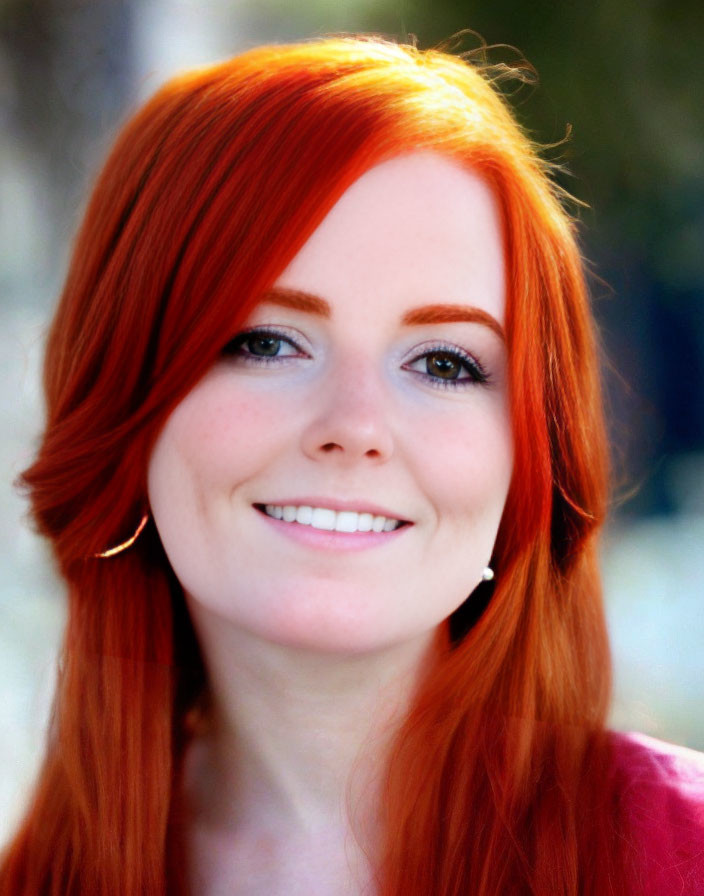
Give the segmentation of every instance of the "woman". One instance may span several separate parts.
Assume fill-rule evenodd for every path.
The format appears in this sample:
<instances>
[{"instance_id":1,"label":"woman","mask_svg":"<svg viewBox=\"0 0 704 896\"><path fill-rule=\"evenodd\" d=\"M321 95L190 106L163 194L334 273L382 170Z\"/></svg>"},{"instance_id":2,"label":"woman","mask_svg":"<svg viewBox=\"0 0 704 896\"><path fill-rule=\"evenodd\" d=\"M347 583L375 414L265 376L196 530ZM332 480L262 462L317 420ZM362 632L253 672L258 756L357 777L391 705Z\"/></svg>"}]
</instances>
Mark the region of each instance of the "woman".
<instances>
[{"instance_id":1,"label":"woman","mask_svg":"<svg viewBox=\"0 0 704 896\"><path fill-rule=\"evenodd\" d=\"M607 466L594 334L573 228L534 148L514 123L492 81L499 73L453 57L373 39L345 38L257 50L170 82L125 126L98 182L76 244L46 354L47 428L37 461L24 475L40 530L52 539L69 591L69 617L47 755L30 808L0 867L0 894L144 893L597 894L704 892L702 757L606 731L609 665L595 545L607 504Z\"/></svg>"}]
</instances>

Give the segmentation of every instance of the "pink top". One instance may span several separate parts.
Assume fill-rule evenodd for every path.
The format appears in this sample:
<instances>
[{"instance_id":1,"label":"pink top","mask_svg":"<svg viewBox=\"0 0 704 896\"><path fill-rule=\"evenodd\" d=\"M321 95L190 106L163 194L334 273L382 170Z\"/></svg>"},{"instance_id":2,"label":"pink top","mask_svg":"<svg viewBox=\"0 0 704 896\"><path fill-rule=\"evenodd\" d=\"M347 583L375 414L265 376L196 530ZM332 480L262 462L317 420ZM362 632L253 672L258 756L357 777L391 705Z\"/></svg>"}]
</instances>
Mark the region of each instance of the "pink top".
<instances>
[{"instance_id":1,"label":"pink top","mask_svg":"<svg viewBox=\"0 0 704 896\"><path fill-rule=\"evenodd\" d=\"M636 878L633 890L639 896L704 896L704 753L677 746L640 734L614 732L615 764L614 773L622 807L629 822L627 836L632 847Z\"/></svg>"}]
</instances>

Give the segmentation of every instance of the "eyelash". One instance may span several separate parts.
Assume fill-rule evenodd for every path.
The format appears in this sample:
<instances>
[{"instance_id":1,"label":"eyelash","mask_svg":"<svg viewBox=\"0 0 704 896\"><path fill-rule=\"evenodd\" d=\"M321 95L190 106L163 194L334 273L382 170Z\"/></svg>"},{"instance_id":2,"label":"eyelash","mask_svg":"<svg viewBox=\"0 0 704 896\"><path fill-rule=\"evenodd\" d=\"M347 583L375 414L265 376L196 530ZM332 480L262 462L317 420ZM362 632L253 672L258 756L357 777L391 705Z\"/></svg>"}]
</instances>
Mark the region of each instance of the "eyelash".
<instances>
[{"instance_id":1,"label":"eyelash","mask_svg":"<svg viewBox=\"0 0 704 896\"><path fill-rule=\"evenodd\" d=\"M418 371L409 371L423 378L423 380L434 388L447 389L467 388L476 385L484 385L490 382L490 377L480 363L468 353L454 346L443 343L438 343L429 347L404 365L404 369L408 370L410 365L434 354L443 354L458 362L462 368L469 375L460 379L446 379ZM274 328L264 327L256 327L240 333L227 343L223 350L223 355L243 359L250 364L261 365L278 364L301 356L299 355L257 355L250 352L242 351L242 347L250 338L261 335L270 337L275 340L286 343L300 353L306 353L290 336Z\"/></svg>"},{"instance_id":2,"label":"eyelash","mask_svg":"<svg viewBox=\"0 0 704 896\"><path fill-rule=\"evenodd\" d=\"M241 352L241 346L254 336L268 336L275 340L287 343L301 353L305 354L304 350L289 336L275 328L263 327L256 327L240 333L227 343L222 351L225 356L234 356L246 359L247 363L252 363L258 365L266 365L274 363L281 363L287 359L297 357L296 355L282 356L274 355L268 356L256 355L250 352Z\"/></svg>"},{"instance_id":3,"label":"eyelash","mask_svg":"<svg viewBox=\"0 0 704 896\"><path fill-rule=\"evenodd\" d=\"M404 366L406 370L409 365L436 354L440 354L448 356L459 364L469 375L460 379L447 379L440 377L435 377L419 371L410 371L418 374L432 387L443 389L457 389L466 388L477 385L487 385L490 381L490 377L480 363L471 355L458 347L444 343L438 343L428 347Z\"/></svg>"}]
</instances>

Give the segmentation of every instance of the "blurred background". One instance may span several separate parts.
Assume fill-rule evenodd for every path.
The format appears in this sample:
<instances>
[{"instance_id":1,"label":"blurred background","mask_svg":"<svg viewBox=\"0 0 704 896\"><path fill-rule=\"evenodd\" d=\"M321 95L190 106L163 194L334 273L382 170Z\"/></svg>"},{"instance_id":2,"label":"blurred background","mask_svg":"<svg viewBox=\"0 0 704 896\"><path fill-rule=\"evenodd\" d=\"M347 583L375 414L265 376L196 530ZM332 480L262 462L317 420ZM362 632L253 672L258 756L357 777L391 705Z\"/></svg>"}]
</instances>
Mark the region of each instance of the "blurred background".
<instances>
[{"instance_id":1,"label":"blurred background","mask_svg":"<svg viewBox=\"0 0 704 896\"><path fill-rule=\"evenodd\" d=\"M38 370L47 324L66 269L71 240L94 177L121 120L176 70L222 59L260 43L289 41L332 32L371 31L430 47L470 28L487 42L513 45L538 70L539 85L519 89L512 100L519 119L561 167L559 181L585 205L575 207L605 352L605 377L618 489L603 549L606 600L616 670L612 724L704 750L704 66L704 15L700 0L597 0L577 4L539 0L209 0L0 0L0 480L0 843L16 821L42 751L63 616L63 590L43 545L26 524L26 507L11 482L30 461L43 423ZM468 34L456 43L458 51L477 47L478 39ZM492 51L493 59L516 60L516 49Z\"/></svg>"}]
</instances>

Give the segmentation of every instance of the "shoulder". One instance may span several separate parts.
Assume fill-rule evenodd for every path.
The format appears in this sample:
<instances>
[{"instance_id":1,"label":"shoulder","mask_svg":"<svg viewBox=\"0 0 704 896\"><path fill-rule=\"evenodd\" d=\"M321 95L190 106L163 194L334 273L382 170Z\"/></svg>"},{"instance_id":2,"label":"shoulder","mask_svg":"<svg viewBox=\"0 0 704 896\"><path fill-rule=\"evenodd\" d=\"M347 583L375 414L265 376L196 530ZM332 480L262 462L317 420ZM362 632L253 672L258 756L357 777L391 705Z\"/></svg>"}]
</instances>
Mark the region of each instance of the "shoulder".
<instances>
[{"instance_id":1,"label":"shoulder","mask_svg":"<svg viewBox=\"0 0 704 896\"><path fill-rule=\"evenodd\" d=\"M667 794L687 800L691 799L694 806L704 811L704 753L684 747L665 742L643 734L633 733L610 732L615 771L623 777L631 787L643 786L658 789L663 797Z\"/></svg>"},{"instance_id":2,"label":"shoulder","mask_svg":"<svg viewBox=\"0 0 704 896\"><path fill-rule=\"evenodd\" d=\"M667 743L641 734L611 732L614 783L625 827L620 833L632 855L640 893L658 896L704 896L704 753Z\"/></svg>"}]
</instances>

